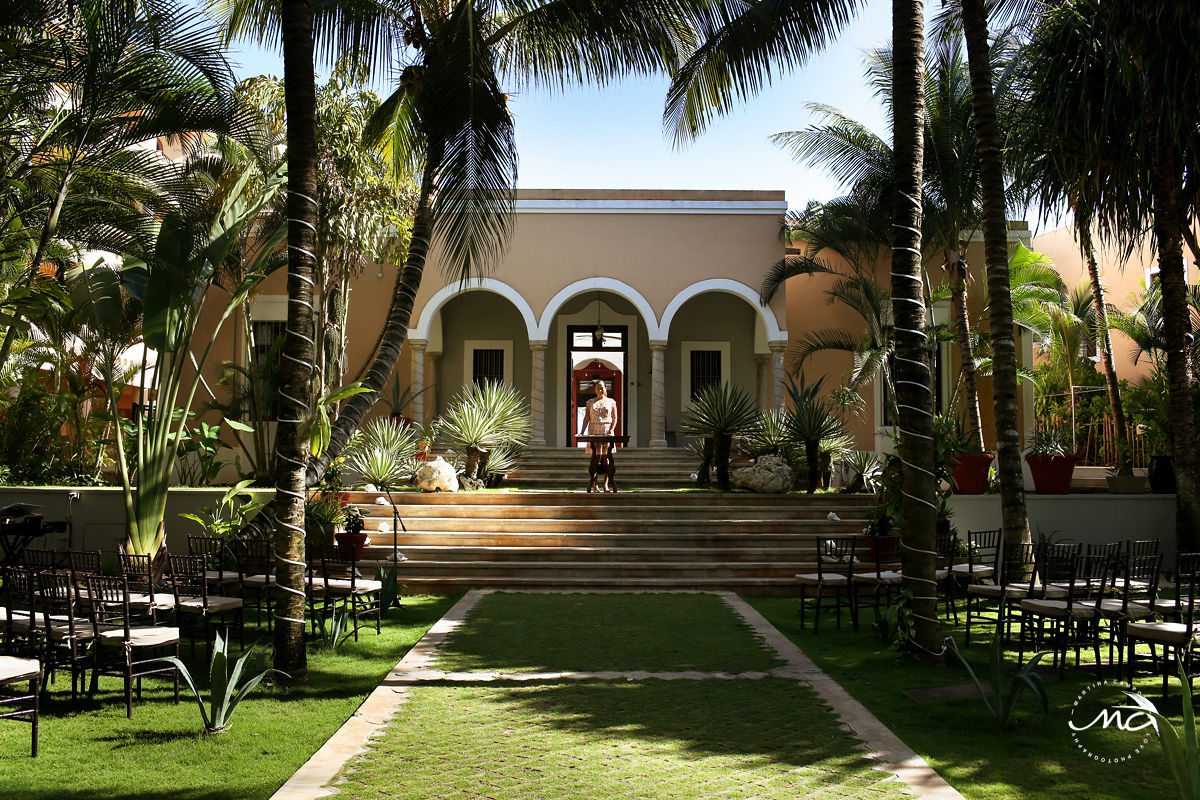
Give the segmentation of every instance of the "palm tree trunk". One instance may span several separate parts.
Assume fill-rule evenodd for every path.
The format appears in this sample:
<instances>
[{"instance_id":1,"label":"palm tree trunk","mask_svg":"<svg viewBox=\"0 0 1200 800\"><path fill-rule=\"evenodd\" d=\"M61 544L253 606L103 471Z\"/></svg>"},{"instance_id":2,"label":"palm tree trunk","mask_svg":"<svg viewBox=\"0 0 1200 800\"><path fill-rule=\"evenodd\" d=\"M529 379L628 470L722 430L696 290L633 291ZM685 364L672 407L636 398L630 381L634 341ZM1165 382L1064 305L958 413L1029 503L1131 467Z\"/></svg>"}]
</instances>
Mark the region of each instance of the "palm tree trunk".
<instances>
[{"instance_id":1,"label":"palm tree trunk","mask_svg":"<svg viewBox=\"0 0 1200 800\"><path fill-rule=\"evenodd\" d=\"M1109 321L1103 285L1095 255L1095 251L1088 220L1079 224L1080 243L1088 268L1100 337L1100 347L1110 405L1114 418L1118 450L1117 465L1119 475L1132 475L1132 463L1127 421L1124 413L1119 384L1113 360Z\"/></svg>"},{"instance_id":2,"label":"palm tree trunk","mask_svg":"<svg viewBox=\"0 0 1200 800\"><path fill-rule=\"evenodd\" d=\"M895 370L902 465L902 552L904 588L911 593L911 644L925 656L941 651L941 628L937 613L937 586L935 579L936 510L933 449L929 445L933 435L933 409L921 253L924 105L923 86L924 64L924 5L922 0L893 0L894 87L893 91L894 187L891 278L896 347Z\"/></svg>"},{"instance_id":3,"label":"palm tree trunk","mask_svg":"<svg viewBox=\"0 0 1200 800\"><path fill-rule=\"evenodd\" d=\"M1017 379L1017 357L1008 264L1007 229L1002 155L992 85L985 0L960 0L971 80L980 165L980 177L990 325L993 354L993 396L998 455L997 468L1001 489L1002 528L1005 541L1015 543L1031 541L1023 487Z\"/></svg>"},{"instance_id":4,"label":"palm tree trunk","mask_svg":"<svg viewBox=\"0 0 1200 800\"><path fill-rule=\"evenodd\" d=\"M959 346L962 361L961 370L968 430L981 451L984 447L978 395L974 353L971 335L966 283L968 266L962 256L961 250L956 248L948 253L947 263L951 276L952 302L955 320L955 331Z\"/></svg>"},{"instance_id":5,"label":"palm tree trunk","mask_svg":"<svg viewBox=\"0 0 1200 800\"><path fill-rule=\"evenodd\" d=\"M1200 540L1200 503L1197 495L1194 414L1188 347L1190 332L1183 248L1182 211L1180 196L1182 169L1178 154L1170 143L1163 141L1156 128L1153 114L1148 114L1145 121L1148 126L1152 157L1151 172L1151 189L1153 197L1153 227L1158 255L1160 285L1162 294L1164 333L1171 416L1172 444L1177 481L1177 542L1181 552L1194 550ZM1154 99L1147 94L1146 104L1152 109Z\"/></svg>"},{"instance_id":6,"label":"palm tree trunk","mask_svg":"<svg viewBox=\"0 0 1200 800\"><path fill-rule=\"evenodd\" d=\"M313 298L316 238L316 91L313 55L313 26L309 0L284 0L281 7L288 145L288 319L280 373L280 407L277 437L275 505L278 513L273 538L276 583L275 606L275 667L287 673L294 682L304 682L307 677L305 642L305 477L308 454L308 431L312 414L312 377L315 359Z\"/></svg>"}]
</instances>

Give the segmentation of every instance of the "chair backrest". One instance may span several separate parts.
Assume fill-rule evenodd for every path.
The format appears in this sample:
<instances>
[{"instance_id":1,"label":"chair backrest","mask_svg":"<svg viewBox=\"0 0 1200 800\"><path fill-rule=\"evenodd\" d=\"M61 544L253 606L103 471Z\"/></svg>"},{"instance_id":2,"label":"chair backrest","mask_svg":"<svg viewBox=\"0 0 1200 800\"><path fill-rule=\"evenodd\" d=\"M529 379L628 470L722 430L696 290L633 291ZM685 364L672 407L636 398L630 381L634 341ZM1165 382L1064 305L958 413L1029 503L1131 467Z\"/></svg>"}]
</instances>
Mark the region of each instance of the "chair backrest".
<instances>
[{"instance_id":1,"label":"chair backrest","mask_svg":"<svg viewBox=\"0 0 1200 800\"><path fill-rule=\"evenodd\" d=\"M1101 544L1088 543L1086 552L1091 555L1100 555L1115 558L1123 553L1125 546L1125 542L1120 541Z\"/></svg>"},{"instance_id":2,"label":"chair backrest","mask_svg":"<svg viewBox=\"0 0 1200 800\"><path fill-rule=\"evenodd\" d=\"M52 549L25 548L21 553L20 560L22 565L36 571L52 570L58 567L58 553Z\"/></svg>"},{"instance_id":3,"label":"chair backrest","mask_svg":"<svg viewBox=\"0 0 1200 800\"><path fill-rule=\"evenodd\" d=\"M968 563L972 574L974 575L977 567L988 567L998 570L1002 538L1002 533L1001 529L989 530L968 531L967 535L968 553Z\"/></svg>"},{"instance_id":4,"label":"chair backrest","mask_svg":"<svg viewBox=\"0 0 1200 800\"><path fill-rule=\"evenodd\" d=\"M67 554L68 558L68 567L77 582L81 580L83 576L90 574L101 574L103 563L102 551L89 551L69 550Z\"/></svg>"},{"instance_id":5,"label":"chair backrest","mask_svg":"<svg viewBox=\"0 0 1200 800\"><path fill-rule=\"evenodd\" d=\"M202 603L207 607L207 582L205 574L206 566L205 557L198 555L169 554L168 558L172 588L177 604L184 599L201 599Z\"/></svg>"},{"instance_id":6,"label":"chair backrest","mask_svg":"<svg viewBox=\"0 0 1200 800\"><path fill-rule=\"evenodd\" d=\"M1125 540L1125 552L1129 555L1134 557L1156 555L1161 552L1161 544L1159 539L1149 539L1147 540Z\"/></svg>"},{"instance_id":7,"label":"chair backrest","mask_svg":"<svg viewBox=\"0 0 1200 800\"><path fill-rule=\"evenodd\" d=\"M126 579L130 591L139 592L150 595L154 594L153 565L151 557L147 555L129 554L122 552L118 556L122 575Z\"/></svg>"},{"instance_id":8,"label":"chair backrest","mask_svg":"<svg viewBox=\"0 0 1200 800\"><path fill-rule=\"evenodd\" d=\"M817 555L818 574L822 575L827 572L833 574L842 574L848 577L852 575L855 560L855 553L858 537L852 536L822 538L818 540Z\"/></svg>"},{"instance_id":9,"label":"chair backrest","mask_svg":"<svg viewBox=\"0 0 1200 800\"><path fill-rule=\"evenodd\" d=\"M1037 553L1037 569L1043 588L1048 584L1068 585L1075 575L1076 567L1075 559L1081 552L1082 546L1078 543L1053 543L1043 542L1038 544Z\"/></svg>"},{"instance_id":10,"label":"chair backrest","mask_svg":"<svg viewBox=\"0 0 1200 800\"><path fill-rule=\"evenodd\" d=\"M0 576L3 582L0 586L0 603L6 611L0 621L2 625L5 642L10 641L16 633L13 624L15 618L20 617L29 620L37 609L36 590L34 579L35 572L27 567L13 565L4 568ZM22 633L20 638L25 638L28 634Z\"/></svg>"},{"instance_id":11,"label":"chair backrest","mask_svg":"<svg viewBox=\"0 0 1200 800\"><path fill-rule=\"evenodd\" d=\"M270 543L265 540L249 539L247 540L237 540L235 554L239 572L243 578L247 575L255 575L272 574L272 555Z\"/></svg>"},{"instance_id":12,"label":"chair backrest","mask_svg":"<svg viewBox=\"0 0 1200 800\"><path fill-rule=\"evenodd\" d=\"M203 557L207 569L217 571L222 574L226 572L236 575L237 571L233 552L223 539L214 537L193 535L188 537L189 555Z\"/></svg>"},{"instance_id":13,"label":"chair backrest","mask_svg":"<svg viewBox=\"0 0 1200 800\"><path fill-rule=\"evenodd\" d=\"M88 603L95 637L99 637L102 628L113 625L122 626L128 639L132 613L129 601L130 585L125 577L114 577L99 575L90 575L85 577L88 595Z\"/></svg>"},{"instance_id":14,"label":"chair backrest","mask_svg":"<svg viewBox=\"0 0 1200 800\"><path fill-rule=\"evenodd\" d=\"M1117 570L1117 562L1108 554L1085 554L1077 553L1073 558L1073 573L1069 582L1066 600L1068 607L1092 603L1097 605L1107 596L1112 594L1113 579Z\"/></svg>"},{"instance_id":15,"label":"chair backrest","mask_svg":"<svg viewBox=\"0 0 1200 800\"><path fill-rule=\"evenodd\" d=\"M1200 600L1197 596L1200 591L1200 552L1178 553L1175 586L1180 621L1189 626L1197 621L1197 613L1200 609L1196 604Z\"/></svg>"},{"instance_id":16,"label":"chair backrest","mask_svg":"<svg viewBox=\"0 0 1200 800\"><path fill-rule=\"evenodd\" d=\"M65 628L68 632L71 640L75 639L77 633L75 616L78 604L78 595L71 574L47 571L37 574L36 581L47 641L55 641L52 631L55 627L60 631Z\"/></svg>"},{"instance_id":17,"label":"chair backrest","mask_svg":"<svg viewBox=\"0 0 1200 800\"><path fill-rule=\"evenodd\" d=\"M1036 547L1032 542L1010 543L1005 542L1002 546L1002 554L996 583L1001 586L1023 586L1032 592L1037 579L1036 566L1037 556Z\"/></svg>"},{"instance_id":18,"label":"chair backrest","mask_svg":"<svg viewBox=\"0 0 1200 800\"><path fill-rule=\"evenodd\" d=\"M1143 602L1152 606L1156 598L1161 574L1162 554L1138 555L1125 554L1117 563L1119 567L1119 577L1123 578L1123 582L1119 586L1123 612L1127 609L1130 602Z\"/></svg>"}]
</instances>

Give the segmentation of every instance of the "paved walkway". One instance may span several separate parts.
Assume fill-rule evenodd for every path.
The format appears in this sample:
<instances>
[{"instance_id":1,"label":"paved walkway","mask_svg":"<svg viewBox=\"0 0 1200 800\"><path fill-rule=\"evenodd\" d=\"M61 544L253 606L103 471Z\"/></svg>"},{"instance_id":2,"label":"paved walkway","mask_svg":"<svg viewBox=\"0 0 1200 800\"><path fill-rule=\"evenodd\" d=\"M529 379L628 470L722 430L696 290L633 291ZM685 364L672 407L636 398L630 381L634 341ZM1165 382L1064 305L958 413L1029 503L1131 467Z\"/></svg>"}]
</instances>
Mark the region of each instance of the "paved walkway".
<instances>
[{"instance_id":1,"label":"paved walkway","mask_svg":"<svg viewBox=\"0 0 1200 800\"><path fill-rule=\"evenodd\" d=\"M434 713L424 724L456 724L446 717L454 703L467 704L487 699L471 691L488 685L514 687L560 687L577 682L632 681L761 681L762 690L791 682L810 688L864 746L874 768L891 774L907 795L944 800L962 797L920 758L747 603L733 593L715 592L784 663L770 670L738 673L689 671L667 672L630 671L520 672L448 672L435 668L439 648L464 622L472 608L490 591L473 591L464 596L395 667L346 724L273 796L272 800L308 800L337 794L339 774L366 764L387 723L413 699L413 688L432 685L461 687L465 690ZM467 728L464 738L483 737L487 708L464 711L469 717L456 723ZM871 786L869 781L847 779L845 797L886 791L887 781ZM642 776L649 780L663 780L662 797L677 796L668 789L669 769L657 776ZM754 796L777 797L759 775ZM802 785L781 787L780 797L807 794ZM443 780L445 770L453 768L454 750L436 768ZM548 745L539 755L550 770L556 766ZM686 796L709 796L704 789L691 786ZM411 764L396 764L396 771L422 768ZM714 787L713 795L725 796L730 787ZM498 733L508 738L522 721ZM787 770L784 780L800 780L795 770ZM559 705L555 713L569 714L573 709ZM827 795L831 787L824 784L821 788ZM520 702L534 703L527 695ZM574 769L575 762L559 769ZM535 790L529 797L541 797Z\"/></svg>"}]
</instances>

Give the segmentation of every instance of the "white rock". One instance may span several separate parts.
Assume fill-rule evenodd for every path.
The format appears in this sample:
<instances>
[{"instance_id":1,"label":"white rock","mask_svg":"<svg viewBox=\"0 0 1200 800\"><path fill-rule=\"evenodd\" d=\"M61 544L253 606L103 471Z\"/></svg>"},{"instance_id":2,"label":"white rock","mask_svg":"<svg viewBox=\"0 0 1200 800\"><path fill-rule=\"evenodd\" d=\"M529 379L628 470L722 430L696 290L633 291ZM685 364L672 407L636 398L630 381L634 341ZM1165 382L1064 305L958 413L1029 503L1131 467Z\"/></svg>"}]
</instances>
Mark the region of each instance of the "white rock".
<instances>
[{"instance_id":1,"label":"white rock","mask_svg":"<svg viewBox=\"0 0 1200 800\"><path fill-rule=\"evenodd\" d=\"M383 505L389 505L389 500L385 497L377 497L374 504Z\"/></svg>"},{"instance_id":2,"label":"white rock","mask_svg":"<svg viewBox=\"0 0 1200 800\"><path fill-rule=\"evenodd\" d=\"M794 484L794 475L792 469L783 458L773 455L766 455L757 459L755 465L731 471L730 482L734 488L741 488L760 493L784 493L792 489Z\"/></svg>"},{"instance_id":3,"label":"white rock","mask_svg":"<svg viewBox=\"0 0 1200 800\"><path fill-rule=\"evenodd\" d=\"M364 486L363 491L366 492L374 492L378 491L376 486L368 483Z\"/></svg>"},{"instance_id":4,"label":"white rock","mask_svg":"<svg viewBox=\"0 0 1200 800\"><path fill-rule=\"evenodd\" d=\"M431 461L427 461L416 473L416 480L419 487L426 492L443 491L456 492L459 488L457 476L452 465L445 461L442 457L438 456Z\"/></svg>"}]
</instances>

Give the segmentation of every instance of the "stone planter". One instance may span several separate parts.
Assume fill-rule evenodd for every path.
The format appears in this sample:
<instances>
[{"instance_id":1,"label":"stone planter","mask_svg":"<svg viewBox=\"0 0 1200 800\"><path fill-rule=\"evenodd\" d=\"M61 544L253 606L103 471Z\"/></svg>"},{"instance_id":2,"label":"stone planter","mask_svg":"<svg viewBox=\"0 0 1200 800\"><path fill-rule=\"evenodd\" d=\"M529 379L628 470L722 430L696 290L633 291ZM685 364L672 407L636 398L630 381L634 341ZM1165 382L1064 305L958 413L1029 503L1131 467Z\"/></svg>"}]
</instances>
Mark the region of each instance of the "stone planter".
<instances>
[{"instance_id":1,"label":"stone planter","mask_svg":"<svg viewBox=\"0 0 1200 800\"><path fill-rule=\"evenodd\" d=\"M1107 475L1106 479L1110 492L1117 494L1141 494L1145 492L1147 487L1147 477L1139 475Z\"/></svg>"},{"instance_id":2,"label":"stone planter","mask_svg":"<svg viewBox=\"0 0 1200 800\"><path fill-rule=\"evenodd\" d=\"M1076 455L1036 455L1030 454L1025 457L1026 462L1029 466L1036 492L1040 494L1068 494L1075 465L1080 457Z\"/></svg>"},{"instance_id":3,"label":"stone planter","mask_svg":"<svg viewBox=\"0 0 1200 800\"><path fill-rule=\"evenodd\" d=\"M958 494L982 494L986 492L988 487L988 472L991 464L995 457L993 453L972 453L952 455L953 465L952 473L953 481L953 493Z\"/></svg>"}]
</instances>

